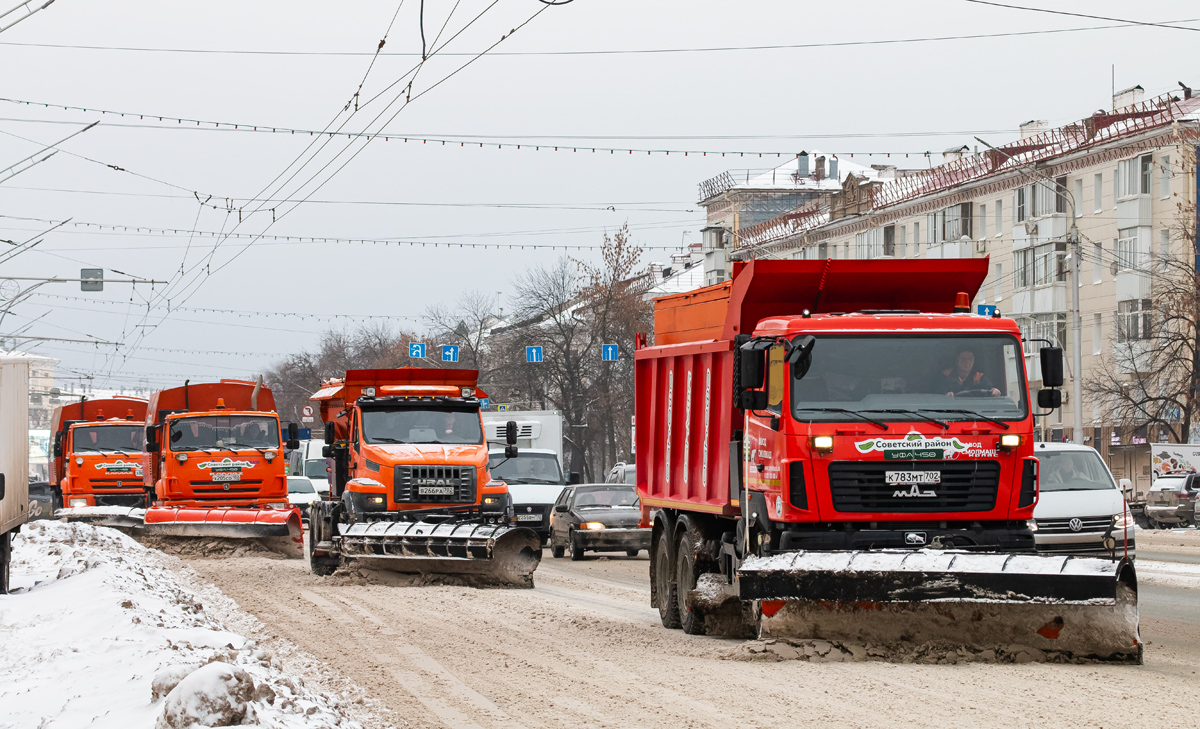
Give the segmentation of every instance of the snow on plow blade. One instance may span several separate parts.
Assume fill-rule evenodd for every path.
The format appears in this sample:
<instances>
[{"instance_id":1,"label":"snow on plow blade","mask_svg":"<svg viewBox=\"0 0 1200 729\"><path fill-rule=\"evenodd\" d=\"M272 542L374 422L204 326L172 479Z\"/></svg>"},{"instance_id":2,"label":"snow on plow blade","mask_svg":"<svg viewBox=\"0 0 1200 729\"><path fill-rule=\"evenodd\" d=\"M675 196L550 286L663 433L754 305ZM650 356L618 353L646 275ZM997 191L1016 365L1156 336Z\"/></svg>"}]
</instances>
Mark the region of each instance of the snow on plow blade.
<instances>
[{"instance_id":1,"label":"snow on plow blade","mask_svg":"<svg viewBox=\"0 0 1200 729\"><path fill-rule=\"evenodd\" d=\"M1136 576L1132 562L1080 557L947 551L890 551L796 552L746 560L738 573L741 598L763 600L762 633L777 637L826 639L868 643L909 643L946 642L982 648L1013 644L1075 656L1140 663Z\"/></svg>"},{"instance_id":2,"label":"snow on plow blade","mask_svg":"<svg viewBox=\"0 0 1200 729\"><path fill-rule=\"evenodd\" d=\"M81 522L99 526L105 526L127 530L140 529L143 525L145 509L137 507L109 506L86 506L82 507L66 507L55 510L54 518L75 522Z\"/></svg>"},{"instance_id":3,"label":"snow on plow blade","mask_svg":"<svg viewBox=\"0 0 1200 729\"><path fill-rule=\"evenodd\" d=\"M291 558L303 558L303 534L299 509L244 508L202 508L152 507L146 510L142 533L149 536L190 537L203 537L227 539L254 539L270 549Z\"/></svg>"},{"instance_id":4,"label":"snow on plow blade","mask_svg":"<svg viewBox=\"0 0 1200 729\"><path fill-rule=\"evenodd\" d=\"M497 584L532 587L532 575L541 560L541 541L531 529L476 523L397 522L380 521L339 525L339 549L344 556L365 561L371 566L398 572L427 574L478 575Z\"/></svg>"}]
</instances>

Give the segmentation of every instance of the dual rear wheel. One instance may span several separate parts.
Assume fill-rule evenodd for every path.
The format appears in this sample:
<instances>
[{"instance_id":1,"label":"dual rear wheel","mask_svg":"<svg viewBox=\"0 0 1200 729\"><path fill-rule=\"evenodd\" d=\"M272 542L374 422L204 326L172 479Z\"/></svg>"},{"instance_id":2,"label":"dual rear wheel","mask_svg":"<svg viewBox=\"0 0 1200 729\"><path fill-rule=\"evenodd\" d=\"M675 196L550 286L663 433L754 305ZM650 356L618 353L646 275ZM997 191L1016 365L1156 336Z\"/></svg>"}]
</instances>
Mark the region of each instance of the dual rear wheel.
<instances>
[{"instance_id":1,"label":"dual rear wheel","mask_svg":"<svg viewBox=\"0 0 1200 729\"><path fill-rule=\"evenodd\" d=\"M696 587L697 558L689 531L685 528L673 537L669 529L663 529L658 538L653 553L657 601L661 622L665 628L682 628L687 634L700 635L705 633L703 616L688 606L688 593Z\"/></svg>"}]
</instances>

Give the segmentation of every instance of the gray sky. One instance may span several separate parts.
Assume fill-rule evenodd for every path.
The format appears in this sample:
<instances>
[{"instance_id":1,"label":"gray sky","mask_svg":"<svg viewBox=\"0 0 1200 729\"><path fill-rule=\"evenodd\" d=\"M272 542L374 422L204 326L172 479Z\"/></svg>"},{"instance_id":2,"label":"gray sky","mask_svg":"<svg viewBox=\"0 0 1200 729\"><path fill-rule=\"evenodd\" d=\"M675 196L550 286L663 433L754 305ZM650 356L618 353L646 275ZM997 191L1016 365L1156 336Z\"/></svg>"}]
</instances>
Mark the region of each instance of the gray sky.
<instances>
[{"instance_id":1,"label":"gray sky","mask_svg":"<svg viewBox=\"0 0 1200 729\"><path fill-rule=\"evenodd\" d=\"M1118 89L1140 82L1150 96L1177 88L1176 79L1199 87L1193 31L1140 27L922 43L676 53L484 56L424 95L420 94L537 12L541 13L492 52L631 50L810 44L1090 28L1112 23L986 6L963 1L842 3L586 0L544 9L537 0L500 0L444 49L420 69L411 89L415 99L385 126L389 134L492 141L491 147L335 139L275 196L309 203L248 203L314 141L304 135L248 133L136 118L141 114L309 130L326 128L358 88L380 38L395 15L384 53L419 54L418 1L335 3L271 0L185 4L126 0L59 0L0 36L0 97L136 114L124 117L0 102L0 167L29 155L46 145L95 120L103 123L61 147L105 165L62 153L0 185L0 215L120 226L349 239L422 240L428 246L282 241L213 238L66 226L0 269L0 276L77 276L84 264L170 282L170 305L254 312L410 316L473 289L504 293L511 276L562 251L446 248L445 243L589 246L627 220L643 245L665 247L699 239L695 184L726 169L773 166L772 158L553 152L544 145L841 153L938 151L980 135L994 144L1012 139L1019 123L1036 117L1059 125L1109 105L1112 63ZM353 319L322 320L167 309L161 287L108 285L102 294L80 294L77 284L51 284L13 311L0 327L6 335L42 316L26 334L124 342L122 349L57 343L25 347L62 359L62 369L104 373L112 386L248 375L315 341L325 326L353 326ZM377 132L400 104L369 124L408 82L386 89L420 60L413 55L384 55L366 77L359 101L384 93L351 117L343 130ZM1040 2L1039 7L1155 22L1200 18L1191 2ZM285 55L98 50L16 44L363 54L369 55ZM49 224L0 217L0 239L25 240ZM430 46L455 2L426 0L425 32ZM442 42L489 6L485 0L460 0ZM193 191L221 207L232 197L244 216L199 205ZM925 158L894 155L868 160L927 167ZM664 260L669 252L655 249L645 260ZM524 146L496 150L496 141Z\"/></svg>"}]
</instances>

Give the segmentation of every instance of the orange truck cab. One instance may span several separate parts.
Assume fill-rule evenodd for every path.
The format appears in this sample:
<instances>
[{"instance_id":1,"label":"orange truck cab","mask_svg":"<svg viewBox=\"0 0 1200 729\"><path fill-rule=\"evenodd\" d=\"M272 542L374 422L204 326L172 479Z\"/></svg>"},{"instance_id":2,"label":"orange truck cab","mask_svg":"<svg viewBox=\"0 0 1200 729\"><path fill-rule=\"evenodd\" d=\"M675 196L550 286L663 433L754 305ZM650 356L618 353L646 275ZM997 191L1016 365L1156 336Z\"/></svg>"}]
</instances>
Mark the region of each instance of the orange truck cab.
<instances>
[{"instance_id":1,"label":"orange truck cab","mask_svg":"<svg viewBox=\"0 0 1200 729\"><path fill-rule=\"evenodd\" d=\"M60 492L62 506L69 508L105 506L145 507L142 472L142 440L147 401L141 398L116 397L59 405L53 412L51 430L53 434L52 455L49 465L51 482Z\"/></svg>"},{"instance_id":2,"label":"orange truck cab","mask_svg":"<svg viewBox=\"0 0 1200 729\"><path fill-rule=\"evenodd\" d=\"M284 446L298 447L295 423L282 433L271 390L255 382L226 379L216 383L190 384L153 393L145 419L146 447L143 459L144 486L154 503L145 515L146 532L182 536L214 536L234 538L279 537L300 537L300 513L289 505ZM299 557L303 547L293 544L288 547Z\"/></svg>"}]
</instances>

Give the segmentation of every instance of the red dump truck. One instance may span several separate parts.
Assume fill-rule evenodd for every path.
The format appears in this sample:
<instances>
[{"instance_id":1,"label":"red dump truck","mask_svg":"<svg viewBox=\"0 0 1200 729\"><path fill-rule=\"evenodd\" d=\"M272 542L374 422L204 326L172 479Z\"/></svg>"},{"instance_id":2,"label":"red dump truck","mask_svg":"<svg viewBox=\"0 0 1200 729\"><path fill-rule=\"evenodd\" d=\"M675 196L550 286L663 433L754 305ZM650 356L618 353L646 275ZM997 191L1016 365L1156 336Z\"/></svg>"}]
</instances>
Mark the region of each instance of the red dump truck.
<instances>
[{"instance_id":1,"label":"red dump truck","mask_svg":"<svg viewBox=\"0 0 1200 729\"><path fill-rule=\"evenodd\" d=\"M131 507L146 507L146 495L143 485L141 452L147 401L141 398L113 397L80 401L56 407L51 418L52 454L49 464L50 481L58 490L59 501L63 508L55 512L57 517L103 523L109 511L118 512Z\"/></svg>"},{"instance_id":2,"label":"red dump truck","mask_svg":"<svg viewBox=\"0 0 1200 729\"><path fill-rule=\"evenodd\" d=\"M635 357L637 486L645 514L655 508L650 569L651 597L664 625L702 634L734 623L740 633L871 642L945 640L985 646L1012 643L1115 660L1140 661L1134 569L1131 562L1035 554L1032 516L1038 493L1025 354L1032 351L1012 319L971 314L968 306L989 270L987 258L962 260L780 261L736 263L732 281L655 300L655 347L639 346ZM1047 345L1040 350L1042 390L1035 395L1044 410L1061 405L1062 350Z\"/></svg>"},{"instance_id":3,"label":"red dump truck","mask_svg":"<svg viewBox=\"0 0 1200 729\"><path fill-rule=\"evenodd\" d=\"M145 422L146 445L143 460L144 485L153 503L146 511L141 533L154 536L254 539L289 557L303 558L303 539L300 510L289 505L284 447L299 447L296 425L290 423L284 441L271 390L258 382L224 379L219 382L195 384L185 381L184 386L157 391L150 399Z\"/></svg>"}]
</instances>

